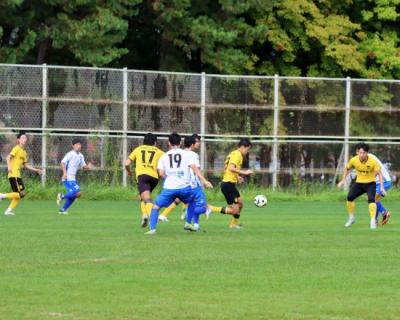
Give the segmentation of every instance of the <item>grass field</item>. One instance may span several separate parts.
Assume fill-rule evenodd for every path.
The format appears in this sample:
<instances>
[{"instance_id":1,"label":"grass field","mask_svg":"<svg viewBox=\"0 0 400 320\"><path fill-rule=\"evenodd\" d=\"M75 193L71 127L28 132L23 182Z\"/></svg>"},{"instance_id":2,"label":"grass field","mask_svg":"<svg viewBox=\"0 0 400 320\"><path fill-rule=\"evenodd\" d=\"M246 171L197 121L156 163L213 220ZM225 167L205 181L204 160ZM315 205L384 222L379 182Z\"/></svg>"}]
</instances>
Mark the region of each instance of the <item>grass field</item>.
<instances>
[{"instance_id":1,"label":"grass field","mask_svg":"<svg viewBox=\"0 0 400 320\"><path fill-rule=\"evenodd\" d=\"M231 230L227 228L228 216L212 215L209 221L202 221L203 232L189 233L183 231L178 209L171 214L171 223L159 223L158 234L154 236L143 236L144 230L139 227L138 204L133 202L80 201L71 208L68 216L58 216L54 202L23 200L13 217L0 216L0 319L291 319L400 319L400 229L397 217L400 205L394 202L387 204L395 214L389 224L374 231L370 231L366 203L357 202L357 223L349 230L343 227L346 218L344 202L271 202L264 210L247 203L242 219L245 230ZM0 205L0 211L7 206L3 201Z\"/></svg>"}]
</instances>

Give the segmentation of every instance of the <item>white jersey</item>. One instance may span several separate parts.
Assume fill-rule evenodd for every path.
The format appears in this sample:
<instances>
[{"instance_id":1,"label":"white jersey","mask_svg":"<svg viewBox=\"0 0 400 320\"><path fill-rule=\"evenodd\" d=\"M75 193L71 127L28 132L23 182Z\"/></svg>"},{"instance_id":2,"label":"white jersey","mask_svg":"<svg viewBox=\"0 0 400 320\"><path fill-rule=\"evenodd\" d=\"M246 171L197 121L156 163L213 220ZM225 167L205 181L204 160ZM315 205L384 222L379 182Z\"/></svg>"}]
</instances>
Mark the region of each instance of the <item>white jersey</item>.
<instances>
[{"instance_id":1,"label":"white jersey","mask_svg":"<svg viewBox=\"0 0 400 320\"><path fill-rule=\"evenodd\" d=\"M197 163L195 159L189 152L184 150L180 148L173 148L163 155L159 160L157 169L164 171L165 175L165 180L163 186L164 189L181 189L190 186L190 166Z\"/></svg>"},{"instance_id":2,"label":"white jersey","mask_svg":"<svg viewBox=\"0 0 400 320\"><path fill-rule=\"evenodd\" d=\"M370 156L377 161L379 165L381 168L381 174L382 172L384 182L391 181L392 181L391 177L389 172L385 166L379 159L378 157L373 154L369 153L368 152L368 156ZM379 181L380 183L378 175L376 178L376 182L378 183Z\"/></svg>"},{"instance_id":3,"label":"white jersey","mask_svg":"<svg viewBox=\"0 0 400 320\"><path fill-rule=\"evenodd\" d=\"M190 184L193 189L199 187L199 186L201 187L202 185L199 178L197 176L190 167ZM195 165L200 169L200 165L199 156L196 152L188 150L186 151L195 159L196 163Z\"/></svg>"},{"instance_id":4,"label":"white jersey","mask_svg":"<svg viewBox=\"0 0 400 320\"><path fill-rule=\"evenodd\" d=\"M77 152L73 150L71 150L66 154L62 160L62 161L65 165L66 170L67 174L67 181L75 181L76 179L76 174L79 168L86 166L85 159L84 161L84 156L79 152Z\"/></svg>"}]
</instances>

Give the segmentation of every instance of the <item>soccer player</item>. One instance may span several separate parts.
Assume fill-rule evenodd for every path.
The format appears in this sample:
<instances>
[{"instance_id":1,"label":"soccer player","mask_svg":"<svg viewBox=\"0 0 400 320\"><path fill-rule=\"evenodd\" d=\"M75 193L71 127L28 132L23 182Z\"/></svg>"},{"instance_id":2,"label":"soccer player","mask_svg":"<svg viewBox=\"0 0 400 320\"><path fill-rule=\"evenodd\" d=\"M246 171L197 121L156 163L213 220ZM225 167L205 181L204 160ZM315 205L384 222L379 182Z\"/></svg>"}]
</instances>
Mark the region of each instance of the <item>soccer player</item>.
<instances>
[{"instance_id":1,"label":"soccer player","mask_svg":"<svg viewBox=\"0 0 400 320\"><path fill-rule=\"evenodd\" d=\"M133 176L130 166L133 161L135 165L136 180L141 200L140 206L141 205L142 220L141 225L144 229L148 224L148 218L151 212L152 206L152 200L151 193L157 185L159 180L159 176L157 170L157 165L160 158L164 153L156 146L157 142L157 136L151 133L147 133L144 137L143 144L134 149L125 162L125 168L129 176Z\"/></svg>"},{"instance_id":2,"label":"soccer player","mask_svg":"<svg viewBox=\"0 0 400 320\"><path fill-rule=\"evenodd\" d=\"M376 222L377 225L378 223L380 213L382 216L382 225L386 225L388 221L391 216L391 212L386 209L382 204L380 199L386 195L382 192L382 188L380 183L378 177L376 177L376 191L375 202L377 206L376 214L375 218ZM380 159L370 152L368 155L375 159L378 163L381 169L382 175L383 176L384 190L387 192L392 186L392 180L389 172L385 166L380 160Z\"/></svg>"},{"instance_id":3,"label":"soccer player","mask_svg":"<svg viewBox=\"0 0 400 320\"><path fill-rule=\"evenodd\" d=\"M13 209L15 209L19 202L26 194L25 188L21 176L21 168L25 168L31 171L38 173L39 175L42 174L42 170L40 168L36 168L28 164L28 156L25 148L28 142L28 138L25 132L20 132L17 136L18 144L14 146L10 153L6 158L8 171L8 178L13 192L9 193L5 193L0 194L0 200L7 198L11 200L9 206L4 213L4 215L9 216L13 216L14 214Z\"/></svg>"},{"instance_id":4,"label":"soccer player","mask_svg":"<svg viewBox=\"0 0 400 320\"><path fill-rule=\"evenodd\" d=\"M193 171L203 184L204 186L212 188L212 184L203 177L196 164L196 159L188 152L180 148L181 140L180 135L176 133L171 133L168 138L170 150L161 157L158 164L159 175L164 178L163 189L156 199L151 212L150 221L150 231L146 232L146 234L155 234L160 208L168 206L177 198L184 203L189 204L188 210L194 209L193 200L194 197L192 189L190 186L190 169L194 170ZM185 225L185 229L191 230L191 226Z\"/></svg>"},{"instance_id":5,"label":"soccer player","mask_svg":"<svg viewBox=\"0 0 400 320\"><path fill-rule=\"evenodd\" d=\"M347 198L347 203L348 219L344 227L349 227L356 222L354 216L355 208L355 204L354 200L363 194L367 192L369 206L370 222L370 229L376 229L376 222L375 218L376 214L377 206L375 202L376 186L375 178L378 174L382 194L386 193L384 186L383 178L379 164L373 157L368 155L369 147L366 143L359 143L357 146L357 155L350 159L345 168L342 180L338 183L338 187L342 187L344 184L347 176L353 167L356 171L356 181L350 188Z\"/></svg>"},{"instance_id":6,"label":"soccer player","mask_svg":"<svg viewBox=\"0 0 400 320\"><path fill-rule=\"evenodd\" d=\"M82 168L89 171L92 167L92 163L86 164L83 154L80 152L82 146L80 138L74 138L72 141L72 150L67 153L62 160L60 165L62 170L62 181L68 193L62 194L63 193L58 193L56 202L59 207L61 204L62 200L66 200L63 206L59 210L59 214L65 215L68 213L67 210L73 203L75 199L81 197L81 191L80 187L77 183L76 179L76 175L79 168Z\"/></svg>"},{"instance_id":7,"label":"soccer player","mask_svg":"<svg viewBox=\"0 0 400 320\"><path fill-rule=\"evenodd\" d=\"M240 197L240 194L236 187L237 183L243 182L243 176L247 176L253 173L251 169L241 170L244 158L249 152L252 145L249 139L244 138L239 141L237 149L233 151L226 157L224 169L224 173L221 185L221 190L227 202L228 206L222 209L220 213L232 215L230 226L230 228L240 229L243 227L238 222L243 207L243 203Z\"/></svg>"},{"instance_id":8,"label":"soccer player","mask_svg":"<svg viewBox=\"0 0 400 320\"><path fill-rule=\"evenodd\" d=\"M200 180L193 171L194 170L190 169L190 184L194 197L193 201L190 205L190 210L188 207L186 218L186 225L187 227L192 224L195 231L200 230L199 219L201 214L206 213L207 218L211 211L207 210L207 206L206 199ZM196 167L200 169L200 165L199 156L194 150L199 147L195 145L200 143L200 139L196 140L194 135L184 138L184 147L187 152L196 160Z\"/></svg>"}]
</instances>

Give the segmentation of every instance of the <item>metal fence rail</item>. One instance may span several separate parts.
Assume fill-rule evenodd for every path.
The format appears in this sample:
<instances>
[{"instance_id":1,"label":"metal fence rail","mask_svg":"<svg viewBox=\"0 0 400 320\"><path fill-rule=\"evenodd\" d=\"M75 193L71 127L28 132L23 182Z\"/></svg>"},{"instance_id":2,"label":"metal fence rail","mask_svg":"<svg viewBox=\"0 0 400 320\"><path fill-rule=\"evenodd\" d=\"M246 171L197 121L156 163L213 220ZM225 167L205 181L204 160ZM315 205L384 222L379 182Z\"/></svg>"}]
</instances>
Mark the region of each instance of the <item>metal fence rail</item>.
<instances>
[{"instance_id":1,"label":"metal fence rail","mask_svg":"<svg viewBox=\"0 0 400 320\"><path fill-rule=\"evenodd\" d=\"M340 78L307 78L297 77L220 75L98 68L0 64L0 154L4 165L5 158L15 140L15 131L24 130L31 132L30 153L32 162L46 169L42 179L43 184L57 174L56 169L62 157L69 149L72 136L84 136L83 153L96 164L95 178L107 183L121 183L127 186L127 177L121 165L132 148L141 143L142 134L150 131L158 133L165 148L165 138L172 130L184 134L199 133L203 138L201 149L201 162L207 173L217 179L221 172L225 155L232 150L240 137L248 137L255 143L252 152L246 164L256 169L257 173L254 182L267 185L287 187L299 180L333 183L338 173L353 152L351 145L360 140L370 141L372 151L395 170L400 167L399 153L400 131L398 124L400 117L400 81Z\"/></svg>"}]
</instances>

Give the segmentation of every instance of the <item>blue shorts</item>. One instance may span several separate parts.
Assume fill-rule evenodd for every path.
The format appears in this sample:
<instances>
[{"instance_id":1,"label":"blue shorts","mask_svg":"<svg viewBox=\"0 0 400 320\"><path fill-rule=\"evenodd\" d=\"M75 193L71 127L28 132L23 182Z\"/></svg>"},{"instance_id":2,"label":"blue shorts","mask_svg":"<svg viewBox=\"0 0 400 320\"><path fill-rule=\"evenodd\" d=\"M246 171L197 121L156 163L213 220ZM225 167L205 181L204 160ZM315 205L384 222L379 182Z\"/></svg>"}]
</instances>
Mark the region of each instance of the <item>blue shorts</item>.
<instances>
[{"instance_id":1,"label":"blue shorts","mask_svg":"<svg viewBox=\"0 0 400 320\"><path fill-rule=\"evenodd\" d=\"M385 191L389 190L392 186L392 181L384 181L384 185ZM379 182L377 182L376 185L376 194L380 194L378 195L385 196L380 192L382 192L381 190L381 186Z\"/></svg>"},{"instance_id":2,"label":"blue shorts","mask_svg":"<svg viewBox=\"0 0 400 320\"><path fill-rule=\"evenodd\" d=\"M193 189L192 188L192 192L194 196L194 202L196 207L205 207L206 205L206 198L203 190L202 187L199 186Z\"/></svg>"},{"instance_id":3,"label":"blue shorts","mask_svg":"<svg viewBox=\"0 0 400 320\"><path fill-rule=\"evenodd\" d=\"M77 183L76 181L63 181L64 186L67 190L68 193L77 193L81 191L80 187Z\"/></svg>"},{"instance_id":4,"label":"blue shorts","mask_svg":"<svg viewBox=\"0 0 400 320\"><path fill-rule=\"evenodd\" d=\"M168 207L176 198L180 199L183 203L187 204L193 200L193 197L192 188L190 186L180 189L162 189L161 193L156 197L155 204L159 207Z\"/></svg>"}]
</instances>

